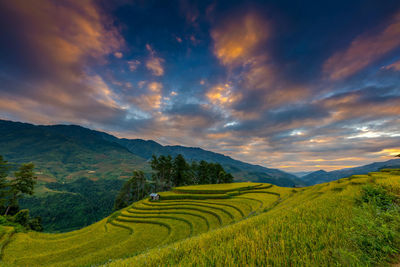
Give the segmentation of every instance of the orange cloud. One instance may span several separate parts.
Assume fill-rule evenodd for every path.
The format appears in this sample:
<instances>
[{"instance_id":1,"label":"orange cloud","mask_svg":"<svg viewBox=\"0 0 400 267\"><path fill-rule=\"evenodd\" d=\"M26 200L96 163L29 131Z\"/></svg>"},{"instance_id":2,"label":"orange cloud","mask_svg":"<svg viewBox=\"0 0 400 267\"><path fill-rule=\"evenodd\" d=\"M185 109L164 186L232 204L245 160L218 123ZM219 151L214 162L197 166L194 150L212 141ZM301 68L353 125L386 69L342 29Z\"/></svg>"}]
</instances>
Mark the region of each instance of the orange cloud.
<instances>
[{"instance_id":1,"label":"orange cloud","mask_svg":"<svg viewBox=\"0 0 400 267\"><path fill-rule=\"evenodd\" d=\"M299 101L309 94L308 88L297 85L293 85L281 78L278 70L271 57L267 44L272 32L270 23L266 19L254 12L250 12L242 16L229 19L211 31L211 35L214 41L214 53L221 63L226 66L231 74L239 70L239 74L235 73L233 80L240 76L240 81L235 83L235 90L228 90L218 85L207 92L206 96L212 104L219 105L247 102L256 103L253 105L244 104L246 110L243 112L239 110L233 110L231 113L239 114L241 118L249 117L253 118L258 116L261 110L274 107L282 103L293 102ZM252 112L253 108L257 110L256 114Z\"/></svg>"},{"instance_id":2,"label":"orange cloud","mask_svg":"<svg viewBox=\"0 0 400 267\"><path fill-rule=\"evenodd\" d=\"M400 61L396 61L398 62L395 62L387 66L382 67L385 69L388 69L389 71L389 69L397 71L400 71Z\"/></svg>"},{"instance_id":3,"label":"orange cloud","mask_svg":"<svg viewBox=\"0 0 400 267\"><path fill-rule=\"evenodd\" d=\"M151 92L156 93L161 93L162 85L161 83L157 82L152 82L148 84L148 88Z\"/></svg>"},{"instance_id":4,"label":"orange cloud","mask_svg":"<svg viewBox=\"0 0 400 267\"><path fill-rule=\"evenodd\" d=\"M342 51L337 52L334 54L324 63L323 68L324 73L332 80L337 80L345 78L356 73L366 67L370 64L396 48L400 46L400 13L397 13L393 18L389 20L386 27L381 31L375 34L370 34L366 33L358 36L353 40L348 48Z\"/></svg>"},{"instance_id":5,"label":"orange cloud","mask_svg":"<svg viewBox=\"0 0 400 267\"><path fill-rule=\"evenodd\" d=\"M395 116L400 114L400 100L397 98L390 99L385 102L377 102L369 103L362 100L360 93L354 93L338 97L329 98L321 101L320 104L327 110L331 111L331 119L330 124L334 121L338 121L345 120L350 118L363 117L369 117L367 116L376 117Z\"/></svg>"},{"instance_id":6,"label":"orange cloud","mask_svg":"<svg viewBox=\"0 0 400 267\"><path fill-rule=\"evenodd\" d=\"M67 1L63 4L48 0L41 1L39 5L33 2L28 2L21 0L8 1L7 5L23 19L27 25L28 29L25 33L30 41L36 48L43 52L43 55L52 58L55 63L74 64L90 57L95 58L99 58L113 52L122 46L124 42L117 29L113 28L105 28L105 24L109 23L108 18L102 14L94 2L89 0L76 2L77 1ZM116 51L116 56L122 55L120 51Z\"/></svg>"},{"instance_id":7,"label":"orange cloud","mask_svg":"<svg viewBox=\"0 0 400 267\"><path fill-rule=\"evenodd\" d=\"M157 109L159 109L161 105L162 96L162 92L161 92L163 87L161 83L157 82L151 82L147 84L147 92L138 96L138 97L133 98L133 103L137 105L140 108L145 111L151 111Z\"/></svg>"},{"instance_id":8,"label":"orange cloud","mask_svg":"<svg viewBox=\"0 0 400 267\"><path fill-rule=\"evenodd\" d=\"M115 57L120 59L121 58L123 57L123 53L119 52L115 52L114 55Z\"/></svg>"},{"instance_id":9,"label":"orange cloud","mask_svg":"<svg viewBox=\"0 0 400 267\"><path fill-rule=\"evenodd\" d=\"M32 75L37 75L32 80L26 79L23 83L16 86L25 86L23 95L17 95L18 101L25 102L37 101L41 108L35 110L37 117L41 116L40 112L54 115L58 112L58 120L80 121L83 114L88 117L104 116L111 117L123 110L116 104L115 96L101 77L88 71L92 65L107 63L107 56L111 54L117 57L122 56L121 48L125 45L124 41L117 28L112 26L111 18L102 12L95 2L90 0L78 1L67 0L61 1L41 0L39 4L33 1L16 0L3 2L3 6L9 14L13 14L9 25L17 25L24 30L16 33L24 36L26 50L30 52L28 60L33 61L35 68ZM90 110L94 114L88 114Z\"/></svg>"},{"instance_id":10,"label":"orange cloud","mask_svg":"<svg viewBox=\"0 0 400 267\"><path fill-rule=\"evenodd\" d=\"M211 35L214 40L214 52L218 59L225 65L241 65L249 63L253 60L259 46L266 41L269 35L269 25L260 16L259 18L256 14L250 13L239 19L235 19L234 21L229 21L225 24L215 29L211 33Z\"/></svg>"},{"instance_id":11,"label":"orange cloud","mask_svg":"<svg viewBox=\"0 0 400 267\"><path fill-rule=\"evenodd\" d=\"M157 57L155 52L149 44L146 44L146 48L150 53L150 57L146 62L146 67L151 71L154 76L161 76L164 74L164 70L163 66L164 60L163 58Z\"/></svg>"},{"instance_id":12,"label":"orange cloud","mask_svg":"<svg viewBox=\"0 0 400 267\"><path fill-rule=\"evenodd\" d=\"M214 104L223 106L225 105L229 105L238 100L240 97L238 94L236 95L233 93L229 84L224 84L226 85L218 85L211 88L206 94L206 95L210 102Z\"/></svg>"}]
</instances>

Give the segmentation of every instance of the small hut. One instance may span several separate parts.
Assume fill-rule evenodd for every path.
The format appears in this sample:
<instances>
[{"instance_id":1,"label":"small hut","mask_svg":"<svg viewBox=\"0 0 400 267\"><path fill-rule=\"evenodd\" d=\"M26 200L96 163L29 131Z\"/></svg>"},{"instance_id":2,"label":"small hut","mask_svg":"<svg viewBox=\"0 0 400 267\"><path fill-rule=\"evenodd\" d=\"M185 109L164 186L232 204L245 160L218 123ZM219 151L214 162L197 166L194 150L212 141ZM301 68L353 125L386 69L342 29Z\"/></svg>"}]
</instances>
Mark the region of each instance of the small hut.
<instances>
[{"instance_id":1,"label":"small hut","mask_svg":"<svg viewBox=\"0 0 400 267\"><path fill-rule=\"evenodd\" d=\"M154 201L155 200L159 200L160 196L159 194L155 193L151 193L150 196L150 200Z\"/></svg>"}]
</instances>

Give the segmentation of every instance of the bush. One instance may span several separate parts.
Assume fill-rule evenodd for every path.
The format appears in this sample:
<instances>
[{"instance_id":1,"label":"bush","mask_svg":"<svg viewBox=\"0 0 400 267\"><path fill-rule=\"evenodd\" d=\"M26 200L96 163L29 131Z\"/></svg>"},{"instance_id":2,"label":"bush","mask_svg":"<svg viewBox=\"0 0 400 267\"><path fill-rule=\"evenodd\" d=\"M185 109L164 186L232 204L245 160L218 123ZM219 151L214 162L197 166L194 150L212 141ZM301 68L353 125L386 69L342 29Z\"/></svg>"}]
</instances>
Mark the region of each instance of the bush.
<instances>
[{"instance_id":1,"label":"bush","mask_svg":"<svg viewBox=\"0 0 400 267\"><path fill-rule=\"evenodd\" d=\"M357 248L362 251L363 259L366 265L379 265L387 261L393 255L399 253L400 243L400 208L396 203L396 196L391 194L382 186L376 186L368 185L363 187L361 196L357 201L357 206L355 210L354 225L352 234L352 238Z\"/></svg>"},{"instance_id":2,"label":"bush","mask_svg":"<svg viewBox=\"0 0 400 267\"><path fill-rule=\"evenodd\" d=\"M25 227L29 226L30 215L29 214L29 210L25 209L21 210L14 216L13 221L19 224L20 224Z\"/></svg>"},{"instance_id":3,"label":"bush","mask_svg":"<svg viewBox=\"0 0 400 267\"><path fill-rule=\"evenodd\" d=\"M363 189L362 195L360 200L358 200L362 203L369 203L378 208L386 211L387 210L392 207L393 207L396 196L393 195L387 192L387 190L381 186L366 185Z\"/></svg>"},{"instance_id":4,"label":"bush","mask_svg":"<svg viewBox=\"0 0 400 267\"><path fill-rule=\"evenodd\" d=\"M43 232L42 222L41 217L38 216L34 218L29 221L29 228L35 231L41 232L42 230Z\"/></svg>"}]
</instances>

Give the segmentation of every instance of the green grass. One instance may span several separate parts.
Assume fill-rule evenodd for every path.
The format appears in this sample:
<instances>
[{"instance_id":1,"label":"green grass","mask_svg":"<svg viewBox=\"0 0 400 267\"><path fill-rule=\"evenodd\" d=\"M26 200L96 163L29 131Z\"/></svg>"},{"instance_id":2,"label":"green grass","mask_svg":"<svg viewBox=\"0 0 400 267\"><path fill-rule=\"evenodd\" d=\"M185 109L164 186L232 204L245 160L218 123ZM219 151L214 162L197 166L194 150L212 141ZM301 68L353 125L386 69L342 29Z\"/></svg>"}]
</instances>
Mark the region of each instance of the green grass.
<instances>
[{"instance_id":1,"label":"green grass","mask_svg":"<svg viewBox=\"0 0 400 267\"><path fill-rule=\"evenodd\" d=\"M221 194L226 193L231 191L248 190L254 188L256 188L263 185L264 184L257 183L243 182L241 183L232 183L224 184L202 185L197 185L178 187L173 188L173 191L179 193L202 194Z\"/></svg>"},{"instance_id":2,"label":"green grass","mask_svg":"<svg viewBox=\"0 0 400 267\"><path fill-rule=\"evenodd\" d=\"M288 188L273 186L266 184L253 184L245 183L181 187L173 192L162 193L160 201L151 201L145 199L115 213L101 221L81 230L60 234L48 234L32 232L24 233L14 233L11 228L3 228L0 232L1 255L3 264L22 266L88 266L98 264L105 264L109 266L211 266L356 266L385 265L393 254L397 254L400 247L400 213L398 195L400 195L400 177L397 170L392 172L385 170L384 172L355 176L328 183L302 188Z\"/></svg>"}]
</instances>

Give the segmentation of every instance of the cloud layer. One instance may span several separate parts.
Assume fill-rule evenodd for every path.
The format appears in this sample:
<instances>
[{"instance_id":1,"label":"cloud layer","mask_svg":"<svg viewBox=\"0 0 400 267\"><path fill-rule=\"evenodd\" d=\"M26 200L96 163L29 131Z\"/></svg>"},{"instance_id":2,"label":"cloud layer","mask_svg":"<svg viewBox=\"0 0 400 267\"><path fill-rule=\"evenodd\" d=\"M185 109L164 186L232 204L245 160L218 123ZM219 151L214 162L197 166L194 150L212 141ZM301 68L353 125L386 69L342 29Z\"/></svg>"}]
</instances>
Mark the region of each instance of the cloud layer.
<instances>
[{"instance_id":1,"label":"cloud layer","mask_svg":"<svg viewBox=\"0 0 400 267\"><path fill-rule=\"evenodd\" d=\"M338 5L331 9L329 14L336 19L328 20L324 9L312 6L312 21L297 13L305 10L292 9L276 1L255 3L207 2L192 3L178 0L167 7L160 2L138 2L114 4L88 0L80 1L65 0L59 1L41 0L39 4L20 0L0 2L0 27L7 42L0 43L0 118L39 123L77 123L124 137L154 139L164 144L179 144L213 150L249 162L291 171L324 169L328 170L359 165L378 160L387 160L400 153L400 75L400 4L393 0L381 5L377 15L375 5L364 7L365 16L355 17L353 10L359 10L360 6L353 4L345 8ZM342 23L347 23L345 27L337 28Z\"/></svg>"}]
</instances>

